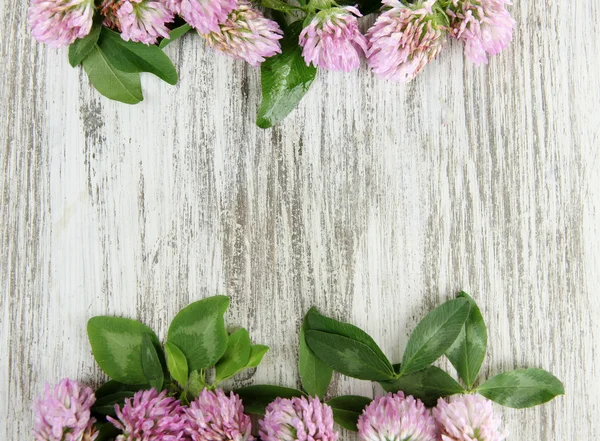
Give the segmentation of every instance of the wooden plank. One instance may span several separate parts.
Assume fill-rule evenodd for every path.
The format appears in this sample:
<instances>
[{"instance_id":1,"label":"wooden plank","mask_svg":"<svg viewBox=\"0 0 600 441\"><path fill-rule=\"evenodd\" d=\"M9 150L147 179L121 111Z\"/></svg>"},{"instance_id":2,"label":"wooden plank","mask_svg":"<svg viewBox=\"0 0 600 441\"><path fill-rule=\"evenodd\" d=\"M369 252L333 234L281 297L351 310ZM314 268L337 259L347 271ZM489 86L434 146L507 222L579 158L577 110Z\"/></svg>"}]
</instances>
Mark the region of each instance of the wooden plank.
<instances>
[{"instance_id":1,"label":"wooden plank","mask_svg":"<svg viewBox=\"0 0 600 441\"><path fill-rule=\"evenodd\" d=\"M228 324L247 327L255 341L271 345L272 351L255 374L236 383L268 382L297 387L297 330L303 313L313 304L335 317L352 321L372 334L389 356L398 361L410 330L427 311L462 288L478 299L491 330L489 355L482 376L522 366L546 367L564 381L568 395L537 409L504 412L513 439L582 441L600 433L600 369L598 363L600 296L600 177L598 156L600 119L599 40L600 4L593 2L517 3L512 11L520 25L513 45L487 67L477 68L466 63L455 43L411 85L404 87L374 78L366 69L346 75L323 72L301 106L279 126L266 132L253 126L259 100L259 71L210 52L191 34L166 49L180 70L181 84L172 88L146 75L143 79L146 100L135 108L107 101L90 88L82 71L68 67L65 51L52 51L32 42L26 30L26 4L1 0L0 52L4 65L0 109L2 182L0 275L3 284L0 365L0 435L5 439L30 439L30 402L46 382L69 376L96 383L103 379L93 361L84 332L87 319L96 313L138 317L164 336L171 317L190 301L222 292L233 297ZM379 394L373 385L336 376L331 393Z\"/></svg>"}]
</instances>

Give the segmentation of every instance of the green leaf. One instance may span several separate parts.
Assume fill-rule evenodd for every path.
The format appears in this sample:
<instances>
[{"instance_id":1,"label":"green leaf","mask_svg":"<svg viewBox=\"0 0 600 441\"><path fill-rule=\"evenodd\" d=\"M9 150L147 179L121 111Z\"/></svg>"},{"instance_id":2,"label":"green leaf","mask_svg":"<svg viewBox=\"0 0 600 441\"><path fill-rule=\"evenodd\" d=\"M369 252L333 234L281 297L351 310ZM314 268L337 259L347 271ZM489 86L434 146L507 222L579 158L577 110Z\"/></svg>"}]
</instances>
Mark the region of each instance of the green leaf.
<instances>
[{"instance_id":1,"label":"green leaf","mask_svg":"<svg viewBox=\"0 0 600 441\"><path fill-rule=\"evenodd\" d=\"M373 339L365 332L356 326L329 318L322 315L313 307L308 312L306 316L308 323L308 329L313 330L320 331L333 334L337 334L360 342L369 347L386 366L391 370L393 370L390 362Z\"/></svg>"},{"instance_id":2,"label":"green leaf","mask_svg":"<svg viewBox=\"0 0 600 441\"><path fill-rule=\"evenodd\" d=\"M115 68L108 60L107 56L97 44L92 49L83 61L83 66L91 83L98 92L110 99L129 104L136 104L143 100L139 73L129 73L123 72Z\"/></svg>"},{"instance_id":3,"label":"green leaf","mask_svg":"<svg viewBox=\"0 0 600 441\"><path fill-rule=\"evenodd\" d=\"M230 335L229 338L227 348L223 356L218 362L215 367L216 368L215 381L220 382L229 378L230 378L242 370L245 369L250 359L251 349L251 342L247 330L243 328L241 328Z\"/></svg>"},{"instance_id":4,"label":"green leaf","mask_svg":"<svg viewBox=\"0 0 600 441\"><path fill-rule=\"evenodd\" d=\"M299 369L302 385L305 391L310 395L322 398L325 394L331 381L333 370L319 359L308 346L305 339L305 333L309 328L307 315L305 317L301 328L300 335L299 362Z\"/></svg>"},{"instance_id":5,"label":"green leaf","mask_svg":"<svg viewBox=\"0 0 600 441\"><path fill-rule=\"evenodd\" d=\"M172 343L178 347L184 355L188 363L189 370L199 370L211 367L222 357L226 350L228 337L224 324L223 316L229 305L229 298L225 296L214 296L193 303L180 311L173 320L168 331L168 342Z\"/></svg>"},{"instance_id":6,"label":"green leaf","mask_svg":"<svg viewBox=\"0 0 600 441\"><path fill-rule=\"evenodd\" d=\"M169 38L162 39L158 47L161 49L163 49L171 43L177 39L184 35L193 28L187 23L171 30L169 34Z\"/></svg>"},{"instance_id":7,"label":"green leaf","mask_svg":"<svg viewBox=\"0 0 600 441\"><path fill-rule=\"evenodd\" d=\"M516 408L526 408L542 404L551 400L557 396L565 394L564 387L560 380L545 370L529 368L531 369L521 369L496 375L477 388L476 391L487 398L507 407Z\"/></svg>"},{"instance_id":8,"label":"green leaf","mask_svg":"<svg viewBox=\"0 0 600 441\"><path fill-rule=\"evenodd\" d=\"M135 393L134 391L122 391L100 398L98 398L91 410L97 414L104 415L108 415L113 417L116 415L115 410L115 405L117 404L121 406L124 404L125 399L133 397Z\"/></svg>"},{"instance_id":9,"label":"green leaf","mask_svg":"<svg viewBox=\"0 0 600 441\"><path fill-rule=\"evenodd\" d=\"M188 381L188 365L184 354L173 342L165 342L165 349L167 356L167 365L171 376L184 388Z\"/></svg>"},{"instance_id":10,"label":"green leaf","mask_svg":"<svg viewBox=\"0 0 600 441\"><path fill-rule=\"evenodd\" d=\"M359 379L375 381L392 379L395 375L391 366L380 358L370 347L359 341L340 335L318 331L310 330L305 333L306 341L309 347L319 359L331 368L345 375Z\"/></svg>"},{"instance_id":11,"label":"green leaf","mask_svg":"<svg viewBox=\"0 0 600 441\"><path fill-rule=\"evenodd\" d=\"M114 317L99 316L89 319L87 326L88 336L96 362L107 375L118 382L128 384L149 384L142 365L142 340L144 335L148 336L153 344L159 345L158 339L152 330L136 320Z\"/></svg>"},{"instance_id":12,"label":"green leaf","mask_svg":"<svg viewBox=\"0 0 600 441\"><path fill-rule=\"evenodd\" d=\"M142 337L142 368L147 380L149 384L157 390L161 392L164 379L164 375L157 351L148 335L144 334Z\"/></svg>"},{"instance_id":13,"label":"green leaf","mask_svg":"<svg viewBox=\"0 0 600 441\"><path fill-rule=\"evenodd\" d=\"M260 5L266 8L283 12L291 12L299 10L303 10L299 6L291 5L281 0L261 0Z\"/></svg>"},{"instance_id":14,"label":"green leaf","mask_svg":"<svg viewBox=\"0 0 600 441\"><path fill-rule=\"evenodd\" d=\"M358 419L367 405L372 401L372 399L360 396L339 396L325 402L332 408L335 422L345 429L356 432L358 431L357 424Z\"/></svg>"},{"instance_id":15,"label":"green leaf","mask_svg":"<svg viewBox=\"0 0 600 441\"><path fill-rule=\"evenodd\" d=\"M152 73L171 85L177 84L178 79L178 75L170 59L159 47L152 45L147 45L142 43L123 40L119 34L107 28L103 28L101 34L98 45L104 52L112 65L120 71L129 73L146 72Z\"/></svg>"},{"instance_id":16,"label":"green leaf","mask_svg":"<svg viewBox=\"0 0 600 441\"><path fill-rule=\"evenodd\" d=\"M245 368L250 368L257 367L261 363L264 356L269 350L268 346L256 344L251 346L250 358Z\"/></svg>"},{"instance_id":17,"label":"green leaf","mask_svg":"<svg viewBox=\"0 0 600 441\"><path fill-rule=\"evenodd\" d=\"M410 374L405 375L399 378L393 380L380 382L381 386L388 392L393 392L402 391L407 395L411 395L423 401L426 406L434 406L439 398L457 394L462 394L466 392L461 385L443 370L435 366L431 366L423 370Z\"/></svg>"},{"instance_id":18,"label":"green leaf","mask_svg":"<svg viewBox=\"0 0 600 441\"><path fill-rule=\"evenodd\" d=\"M470 304L470 311L467 319L457 339L446 353L446 355L470 390L472 387L479 372L486 354L487 344L487 329L481 313L476 303L468 294L461 292L458 296L466 299Z\"/></svg>"},{"instance_id":19,"label":"green leaf","mask_svg":"<svg viewBox=\"0 0 600 441\"><path fill-rule=\"evenodd\" d=\"M75 67L82 63L82 62L95 46L99 39L102 26L102 22L103 18L101 14L96 14L93 23L90 33L85 37L75 40L69 47L68 56L69 62L72 67Z\"/></svg>"},{"instance_id":20,"label":"green leaf","mask_svg":"<svg viewBox=\"0 0 600 441\"><path fill-rule=\"evenodd\" d=\"M274 56L262 63L261 70L262 101L258 112L257 125L262 128L269 128L281 121L294 109L309 89L316 76L317 70L314 66L307 66L302 56L302 50L298 43L298 39L301 28L301 22L296 22L290 25L281 43L282 53Z\"/></svg>"},{"instance_id":21,"label":"green leaf","mask_svg":"<svg viewBox=\"0 0 600 441\"><path fill-rule=\"evenodd\" d=\"M94 394L98 400L99 399L119 392L127 392L132 395L139 390L143 390L148 388L148 384L140 385L130 385L126 384L113 380L109 380L97 389Z\"/></svg>"},{"instance_id":22,"label":"green leaf","mask_svg":"<svg viewBox=\"0 0 600 441\"><path fill-rule=\"evenodd\" d=\"M255 385L238 389L234 391L244 403L244 408L247 413L258 415L264 415L266 407L277 398L287 398L300 397L304 395L301 391L294 389L276 386L266 385Z\"/></svg>"},{"instance_id":23,"label":"green leaf","mask_svg":"<svg viewBox=\"0 0 600 441\"><path fill-rule=\"evenodd\" d=\"M404 353L402 363L401 375L412 373L423 369L431 364L446 352L456 340L468 316L470 309L470 302L464 299L458 298L444 303L429 313L417 326L411 335Z\"/></svg>"},{"instance_id":24,"label":"green leaf","mask_svg":"<svg viewBox=\"0 0 600 441\"><path fill-rule=\"evenodd\" d=\"M111 441L115 439L118 435L122 433L119 429L117 429L112 423L108 422L107 423L99 424L96 423L95 425L98 430L98 435L95 439L95 441Z\"/></svg>"}]
</instances>

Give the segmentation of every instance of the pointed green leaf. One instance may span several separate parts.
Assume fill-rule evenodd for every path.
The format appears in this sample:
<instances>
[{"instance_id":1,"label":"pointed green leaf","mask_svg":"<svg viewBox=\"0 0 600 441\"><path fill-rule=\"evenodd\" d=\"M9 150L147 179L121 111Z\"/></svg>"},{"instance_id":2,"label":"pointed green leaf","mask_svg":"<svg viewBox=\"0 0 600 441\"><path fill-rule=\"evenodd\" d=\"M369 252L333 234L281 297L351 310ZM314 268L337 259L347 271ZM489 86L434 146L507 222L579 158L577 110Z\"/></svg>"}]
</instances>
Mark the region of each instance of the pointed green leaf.
<instances>
[{"instance_id":1,"label":"pointed green leaf","mask_svg":"<svg viewBox=\"0 0 600 441\"><path fill-rule=\"evenodd\" d=\"M188 365L185 356L179 348L173 342L165 342L165 349L167 356L167 365L171 376L184 388L188 381Z\"/></svg>"},{"instance_id":2,"label":"pointed green leaf","mask_svg":"<svg viewBox=\"0 0 600 441\"><path fill-rule=\"evenodd\" d=\"M320 331L332 334L337 334L360 342L369 347L386 366L391 370L393 370L391 364L377 344L368 334L359 328L353 325L335 320L324 316L319 313L316 308L311 308L308 312L306 316L308 323L308 328L312 330Z\"/></svg>"},{"instance_id":3,"label":"pointed green leaf","mask_svg":"<svg viewBox=\"0 0 600 441\"><path fill-rule=\"evenodd\" d=\"M302 28L301 22L297 22L290 25L281 43L282 52L266 60L261 66L262 101L258 112L257 125L262 128L269 128L281 121L294 109L309 89L316 76L317 69L312 66L307 66L302 56L302 49L298 43L299 34Z\"/></svg>"},{"instance_id":4,"label":"pointed green leaf","mask_svg":"<svg viewBox=\"0 0 600 441\"><path fill-rule=\"evenodd\" d=\"M417 326L410 337L402 359L401 376L424 369L445 353L456 340L468 316L470 309L470 304L466 299L459 298L444 303L429 313Z\"/></svg>"},{"instance_id":5,"label":"pointed green leaf","mask_svg":"<svg viewBox=\"0 0 600 441\"><path fill-rule=\"evenodd\" d=\"M327 333L319 331L309 330L305 335L308 346L320 360L334 370L351 377L364 380L378 381L394 378L394 373L392 367L384 361L368 346L360 341L351 339L340 335Z\"/></svg>"},{"instance_id":6,"label":"pointed green leaf","mask_svg":"<svg viewBox=\"0 0 600 441\"><path fill-rule=\"evenodd\" d=\"M220 382L233 376L243 369L245 369L250 359L251 349L251 342L247 330L243 328L241 328L229 336L227 349L222 357L215 366L216 370L215 382Z\"/></svg>"},{"instance_id":7,"label":"pointed green leaf","mask_svg":"<svg viewBox=\"0 0 600 441\"><path fill-rule=\"evenodd\" d=\"M157 351L148 335L144 334L142 337L142 368L149 384L158 391L162 390L162 386L164 381L164 375Z\"/></svg>"},{"instance_id":8,"label":"pointed green leaf","mask_svg":"<svg viewBox=\"0 0 600 441\"><path fill-rule=\"evenodd\" d=\"M149 384L142 365L142 342L144 335L148 336L153 344L159 345L157 337L150 328L135 320L113 317L100 316L89 319L87 327L88 335L94 357L102 370L111 378L125 384Z\"/></svg>"},{"instance_id":9,"label":"pointed green leaf","mask_svg":"<svg viewBox=\"0 0 600 441\"><path fill-rule=\"evenodd\" d=\"M252 368L256 367L261 363L264 356L269 350L268 346L256 344L251 346L251 351L249 360L245 368Z\"/></svg>"},{"instance_id":10,"label":"pointed green leaf","mask_svg":"<svg viewBox=\"0 0 600 441\"><path fill-rule=\"evenodd\" d=\"M294 389L276 386L266 385L256 385L252 386L241 388L234 391L240 398L244 404L244 410L248 413L258 415L264 415L266 407L277 398L287 398L300 397L304 395L301 391Z\"/></svg>"},{"instance_id":11,"label":"pointed green leaf","mask_svg":"<svg viewBox=\"0 0 600 441\"><path fill-rule=\"evenodd\" d=\"M91 83L97 91L108 98L128 104L136 104L143 100L139 73L129 73L123 72L115 68L108 60L106 55L98 45L95 45L83 61L83 66Z\"/></svg>"},{"instance_id":12,"label":"pointed green leaf","mask_svg":"<svg viewBox=\"0 0 600 441\"><path fill-rule=\"evenodd\" d=\"M99 40L99 45L106 55L112 65L124 72L134 73L141 72L148 72L157 76L166 82L172 85L176 84L178 80L178 75L171 61L165 53L158 46L123 40L119 34L107 28L103 28Z\"/></svg>"},{"instance_id":13,"label":"pointed green leaf","mask_svg":"<svg viewBox=\"0 0 600 441\"><path fill-rule=\"evenodd\" d=\"M302 385L304 389L309 395L323 398L331 381L333 370L319 359L308 346L305 340L305 333L309 328L307 315L305 317L301 328L300 335L299 364L299 369Z\"/></svg>"},{"instance_id":14,"label":"pointed green leaf","mask_svg":"<svg viewBox=\"0 0 600 441\"><path fill-rule=\"evenodd\" d=\"M472 387L479 372L486 354L487 344L487 329L481 313L476 303L468 294L461 292L458 297L464 298L470 302L471 308L467 319L457 339L447 352L446 355L466 384L469 389Z\"/></svg>"},{"instance_id":15,"label":"pointed green leaf","mask_svg":"<svg viewBox=\"0 0 600 441\"><path fill-rule=\"evenodd\" d=\"M188 363L189 371L204 369L214 366L226 351L228 338L223 316L229 305L229 298L224 296L216 296L195 302L180 311L173 320L168 331L168 342L172 343L178 347L184 355Z\"/></svg>"},{"instance_id":16,"label":"pointed green leaf","mask_svg":"<svg viewBox=\"0 0 600 441\"><path fill-rule=\"evenodd\" d=\"M542 404L551 400L557 396L564 394L564 387L560 380L545 370L532 368L530 369L521 369L496 375L478 387L476 391L487 398L507 407L516 408L524 408L531 407Z\"/></svg>"},{"instance_id":17,"label":"pointed green leaf","mask_svg":"<svg viewBox=\"0 0 600 441\"><path fill-rule=\"evenodd\" d=\"M439 398L457 394L462 394L466 392L462 386L442 369L434 366L430 366L423 370L402 376L396 379L380 382L381 386L388 392L393 392L402 391L407 395L412 395L422 401L428 406L435 406Z\"/></svg>"},{"instance_id":18,"label":"pointed green leaf","mask_svg":"<svg viewBox=\"0 0 600 441\"><path fill-rule=\"evenodd\" d=\"M68 56L69 62L72 67L76 67L80 64L96 45L98 41L101 31L103 18L100 14L96 14L94 18L93 25L89 34L82 38L75 40L69 47Z\"/></svg>"},{"instance_id":19,"label":"pointed green leaf","mask_svg":"<svg viewBox=\"0 0 600 441\"><path fill-rule=\"evenodd\" d=\"M367 405L372 401L372 399L360 396L339 396L325 402L332 408L335 422L345 429L356 432L358 431L357 424L358 419Z\"/></svg>"},{"instance_id":20,"label":"pointed green leaf","mask_svg":"<svg viewBox=\"0 0 600 441\"><path fill-rule=\"evenodd\" d=\"M184 35L193 28L187 23L173 29L169 33L169 38L162 39L158 47L161 49L163 49L171 43L177 39Z\"/></svg>"}]
</instances>

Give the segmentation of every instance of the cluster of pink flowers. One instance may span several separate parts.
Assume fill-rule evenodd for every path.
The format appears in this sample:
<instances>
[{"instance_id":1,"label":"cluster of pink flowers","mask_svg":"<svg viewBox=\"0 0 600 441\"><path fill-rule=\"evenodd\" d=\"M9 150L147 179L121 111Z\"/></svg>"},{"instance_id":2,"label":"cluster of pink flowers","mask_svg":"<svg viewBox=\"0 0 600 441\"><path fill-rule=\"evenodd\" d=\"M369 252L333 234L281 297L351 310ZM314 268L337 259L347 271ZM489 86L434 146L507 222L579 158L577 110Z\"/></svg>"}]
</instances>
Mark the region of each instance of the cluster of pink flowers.
<instances>
[{"instance_id":1,"label":"cluster of pink flowers","mask_svg":"<svg viewBox=\"0 0 600 441\"><path fill-rule=\"evenodd\" d=\"M175 14L179 15L207 39L211 46L238 59L242 59L256 66L269 57L281 52L279 41L282 37L282 33L277 23L266 18L246 0L102 0L98 8L104 19L104 25L119 31L123 39L148 44L155 44L159 38L168 38L169 34L168 24L174 22ZM96 8L94 0L32 0L29 11L29 22L34 38L53 47L67 46L90 33Z\"/></svg>"},{"instance_id":2,"label":"cluster of pink flowers","mask_svg":"<svg viewBox=\"0 0 600 441\"><path fill-rule=\"evenodd\" d=\"M254 441L250 417L245 414L242 402L238 396L232 392L227 396L222 390L211 391L205 388L197 398L186 407L178 400L167 395L167 390L161 392L151 389L137 392L132 398L126 400L122 406L115 405L116 418L106 417L121 433L115 441ZM43 394L34 402L35 420L34 434L36 441L94 441L99 434L94 427L95 420L90 416L95 397L91 389L85 388L75 381L64 379L53 389L47 386ZM332 409L317 399L303 398L277 399L268 406L264 419L259 421L262 441L337 441L338 433L334 430Z\"/></svg>"},{"instance_id":3,"label":"cluster of pink flowers","mask_svg":"<svg viewBox=\"0 0 600 441\"><path fill-rule=\"evenodd\" d=\"M502 441L506 439L507 431L501 431L501 419L495 415L490 401L478 395L465 395L451 397L448 402L440 398L437 405L431 413L421 401L411 396L406 396L401 392L377 398L365 408L358 422L359 436L362 441L439 441Z\"/></svg>"},{"instance_id":4,"label":"cluster of pink flowers","mask_svg":"<svg viewBox=\"0 0 600 441\"><path fill-rule=\"evenodd\" d=\"M254 441L250 417L246 415L241 399L232 392L227 396L222 390L203 390L198 397L186 407L178 400L167 395L167 390L161 392L151 389L138 392L121 406L115 405L116 418L106 417L121 433L115 441ZM504 441L508 435L501 427L501 420L495 413L490 401L479 395L451 396L448 401L441 399L432 411L428 410L421 401L399 392L375 398L364 410L358 420L359 437L363 441ZM72 380L65 379L53 388L47 386L43 394L34 402L35 420L34 434L36 441L93 441L99 436L90 413L96 398L91 390ZM267 406L264 418L258 422L261 441L337 441L340 435L334 428L333 412L331 407L316 398L301 397L288 399L278 398Z\"/></svg>"},{"instance_id":5,"label":"cluster of pink flowers","mask_svg":"<svg viewBox=\"0 0 600 441\"><path fill-rule=\"evenodd\" d=\"M487 54L494 55L502 51L511 40L515 23L504 6L510 4L508 0L453 0L448 8L444 9L438 0L421 0L411 3L402 2L398 0L383 0L383 12L364 36L359 32L357 18L361 16L357 9L351 7L326 9L319 12L305 28L300 37L300 43L306 63L330 70L349 71L359 68L361 56L365 56L368 64L375 73L386 79L407 82L413 79L425 66L428 62L438 57L449 36L464 41L467 58L478 64L487 61Z\"/></svg>"}]
</instances>

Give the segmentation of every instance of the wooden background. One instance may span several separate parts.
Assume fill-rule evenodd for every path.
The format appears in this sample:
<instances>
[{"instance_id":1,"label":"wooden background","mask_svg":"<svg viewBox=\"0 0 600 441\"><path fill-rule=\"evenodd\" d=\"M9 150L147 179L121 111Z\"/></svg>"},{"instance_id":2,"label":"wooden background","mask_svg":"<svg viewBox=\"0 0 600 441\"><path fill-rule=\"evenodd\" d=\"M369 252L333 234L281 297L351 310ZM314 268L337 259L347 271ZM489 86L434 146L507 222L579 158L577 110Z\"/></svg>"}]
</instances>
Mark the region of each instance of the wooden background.
<instances>
[{"instance_id":1,"label":"wooden background","mask_svg":"<svg viewBox=\"0 0 600 441\"><path fill-rule=\"evenodd\" d=\"M259 71L206 50L199 39L189 35L167 49L182 77L176 88L145 75L143 79L146 101L133 107L108 101L92 90L81 70L68 67L65 50L54 51L33 42L26 29L26 2L0 0L2 81L0 117L1 149L1 238L0 439L31 440L31 400L45 384L69 376L96 383L103 379L92 358L85 332L86 319L101 313L138 318L164 335L171 317L187 303L219 292L233 297L227 323L248 328L254 341L271 345L271 352L252 378L242 378L237 383L268 382L297 387L297 330L303 313L313 304L337 318L349 320L371 333L394 362L398 360L410 331L426 312L463 288L479 301L490 330L490 349L481 377L519 367L543 367L563 379L568 394L547 405L528 410L503 412L513 440L587 441L600 435L600 295L600 72L600 1L519 2L511 9L519 25L512 46L487 67L477 68L466 62L455 43L414 82L406 87L382 81L364 69L350 74L322 73L300 107L275 129L261 130L253 124L259 100ZM379 391L368 383L335 377L331 393L373 394Z\"/></svg>"}]
</instances>

